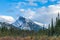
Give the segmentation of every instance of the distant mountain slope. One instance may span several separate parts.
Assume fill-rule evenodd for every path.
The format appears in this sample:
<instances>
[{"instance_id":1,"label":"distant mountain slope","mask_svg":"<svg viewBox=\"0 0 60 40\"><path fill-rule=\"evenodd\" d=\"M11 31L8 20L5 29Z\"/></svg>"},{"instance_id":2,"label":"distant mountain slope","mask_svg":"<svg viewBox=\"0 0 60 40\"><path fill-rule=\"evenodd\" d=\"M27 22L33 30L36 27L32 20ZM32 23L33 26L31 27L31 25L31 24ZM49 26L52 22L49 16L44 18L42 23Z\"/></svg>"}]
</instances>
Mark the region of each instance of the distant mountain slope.
<instances>
[{"instance_id":1,"label":"distant mountain slope","mask_svg":"<svg viewBox=\"0 0 60 40\"><path fill-rule=\"evenodd\" d=\"M0 28L5 27L8 29L14 28L12 29L18 29L18 28L11 24L4 22L0 22Z\"/></svg>"},{"instance_id":2,"label":"distant mountain slope","mask_svg":"<svg viewBox=\"0 0 60 40\"><path fill-rule=\"evenodd\" d=\"M37 23L32 21L33 20L27 19L25 18L20 16L16 21L16 22L12 24L15 25L15 26L25 30L32 30L39 31L37 30L42 29L42 26L38 25L39 24L35 24Z\"/></svg>"}]
</instances>

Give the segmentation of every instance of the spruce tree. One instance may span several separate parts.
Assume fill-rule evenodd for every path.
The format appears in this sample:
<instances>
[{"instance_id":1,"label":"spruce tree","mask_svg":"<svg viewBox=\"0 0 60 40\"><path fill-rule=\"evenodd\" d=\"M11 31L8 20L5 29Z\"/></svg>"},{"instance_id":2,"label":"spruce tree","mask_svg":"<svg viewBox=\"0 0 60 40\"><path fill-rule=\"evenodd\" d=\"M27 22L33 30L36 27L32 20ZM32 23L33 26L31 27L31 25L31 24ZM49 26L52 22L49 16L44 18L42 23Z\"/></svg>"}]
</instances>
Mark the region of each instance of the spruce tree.
<instances>
[{"instance_id":1,"label":"spruce tree","mask_svg":"<svg viewBox=\"0 0 60 40\"><path fill-rule=\"evenodd\" d=\"M53 20L53 19L52 17L51 26L51 36L53 36L54 32Z\"/></svg>"},{"instance_id":2,"label":"spruce tree","mask_svg":"<svg viewBox=\"0 0 60 40\"><path fill-rule=\"evenodd\" d=\"M59 19L59 12L58 14L58 21Z\"/></svg>"},{"instance_id":3,"label":"spruce tree","mask_svg":"<svg viewBox=\"0 0 60 40\"><path fill-rule=\"evenodd\" d=\"M51 31L50 24L48 26L48 36L50 36L51 35Z\"/></svg>"},{"instance_id":4,"label":"spruce tree","mask_svg":"<svg viewBox=\"0 0 60 40\"><path fill-rule=\"evenodd\" d=\"M55 31L55 32L57 36L60 35L60 21L59 14L58 12L58 17L56 19Z\"/></svg>"}]
</instances>

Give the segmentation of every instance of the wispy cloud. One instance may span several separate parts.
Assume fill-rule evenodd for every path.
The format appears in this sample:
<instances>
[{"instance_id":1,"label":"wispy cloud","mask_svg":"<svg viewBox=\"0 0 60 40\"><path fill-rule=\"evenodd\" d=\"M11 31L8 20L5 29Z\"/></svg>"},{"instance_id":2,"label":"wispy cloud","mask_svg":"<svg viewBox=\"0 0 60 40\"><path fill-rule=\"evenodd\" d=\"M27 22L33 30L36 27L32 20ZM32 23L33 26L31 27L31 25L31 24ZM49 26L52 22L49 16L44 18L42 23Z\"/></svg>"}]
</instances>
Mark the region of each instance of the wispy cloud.
<instances>
[{"instance_id":1,"label":"wispy cloud","mask_svg":"<svg viewBox=\"0 0 60 40\"><path fill-rule=\"evenodd\" d=\"M23 15L25 18L33 19L34 15L36 14L34 10L33 12L31 9L24 10L26 9L20 9L20 11Z\"/></svg>"},{"instance_id":2,"label":"wispy cloud","mask_svg":"<svg viewBox=\"0 0 60 40\"><path fill-rule=\"evenodd\" d=\"M55 2L57 0L50 0L51 2Z\"/></svg>"},{"instance_id":3,"label":"wispy cloud","mask_svg":"<svg viewBox=\"0 0 60 40\"><path fill-rule=\"evenodd\" d=\"M50 5L47 7L44 6L40 8L35 9L34 11L31 9L26 9L28 10L24 9L19 10L22 12L24 12L23 16L25 16L26 17L34 20L42 23L48 23L46 24L50 23L52 17L55 21L55 19L57 15L59 11L60 13L60 4L55 4L57 5Z\"/></svg>"},{"instance_id":4,"label":"wispy cloud","mask_svg":"<svg viewBox=\"0 0 60 40\"><path fill-rule=\"evenodd\" d=\"M52 17L55 21L55 19L57 15L59 11L60 13L60 4L55 4L57 5L50 5L47 7L38 8L36 11L38 12L36 13L38 13L42 16L38 16L42 18L39 19L44 21L42 22L49 23L50 23Z\"/></svg>"}]
</instances>

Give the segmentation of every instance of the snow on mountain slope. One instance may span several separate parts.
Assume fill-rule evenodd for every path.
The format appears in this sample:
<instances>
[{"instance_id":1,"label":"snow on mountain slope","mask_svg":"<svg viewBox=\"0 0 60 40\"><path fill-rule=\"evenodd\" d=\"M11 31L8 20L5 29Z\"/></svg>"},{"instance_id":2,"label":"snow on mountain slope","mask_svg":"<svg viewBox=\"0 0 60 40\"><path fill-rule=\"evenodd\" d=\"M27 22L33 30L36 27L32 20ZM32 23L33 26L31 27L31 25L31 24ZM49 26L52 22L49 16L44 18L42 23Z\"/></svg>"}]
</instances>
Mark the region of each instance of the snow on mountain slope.
<instances>
[{"instance_id":1,"label":"snow on mountain slope","mask_svg":"<svg viewBox=\"0 0 60 40\"><path fill-rule=\"evenodd\" d=\"M36 23L36 24L42 26L40 27L44 27L47 28L47 24L43 24L35 21L33 22Z\"/></svg>"},{"instance_id":2,"label":"snow on mountain slope","mask_svg":"<svg viewBox=\"0 0 60 40\"><path fill-rule=\"evenodd\" d=\"M33 20L27 19L25 18L20 16L16 21L14 24L16 26L22 29L27 30L34 30L36 31L43 28L42 27L43 24L36 22L31 21Z\"/></svg>"},{"instance_id":3,"label":"snow on mountain slope","mask_svg":"<svg viewBox=\"0 0 60 40\"><path fill-rule=\"evenodd\" d=\"M43 26L44 24L34 21L34 23L36 23L38 25Z\"/></svg>"}]
</instances>

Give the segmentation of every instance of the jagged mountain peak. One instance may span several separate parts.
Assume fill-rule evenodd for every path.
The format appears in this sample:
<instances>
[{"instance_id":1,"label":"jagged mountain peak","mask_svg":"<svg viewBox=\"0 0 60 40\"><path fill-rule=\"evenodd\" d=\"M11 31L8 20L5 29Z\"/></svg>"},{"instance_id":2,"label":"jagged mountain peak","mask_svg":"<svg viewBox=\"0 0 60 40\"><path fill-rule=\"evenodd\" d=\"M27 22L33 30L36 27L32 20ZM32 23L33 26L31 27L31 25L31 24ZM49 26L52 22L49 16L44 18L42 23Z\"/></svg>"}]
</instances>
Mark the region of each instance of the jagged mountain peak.
<instances>
[{"instance_id":1,"label":"jagged mountain peak","mask_svg":"<svg viewBox=\"0 0 60 40\"><path fill-rule=\"evenodd\" d=\"M14 24L15 26L25 30L37 30L42 29L42 27L31 20L20 16L16 21Z\"/></svg>"}]
</instances>

